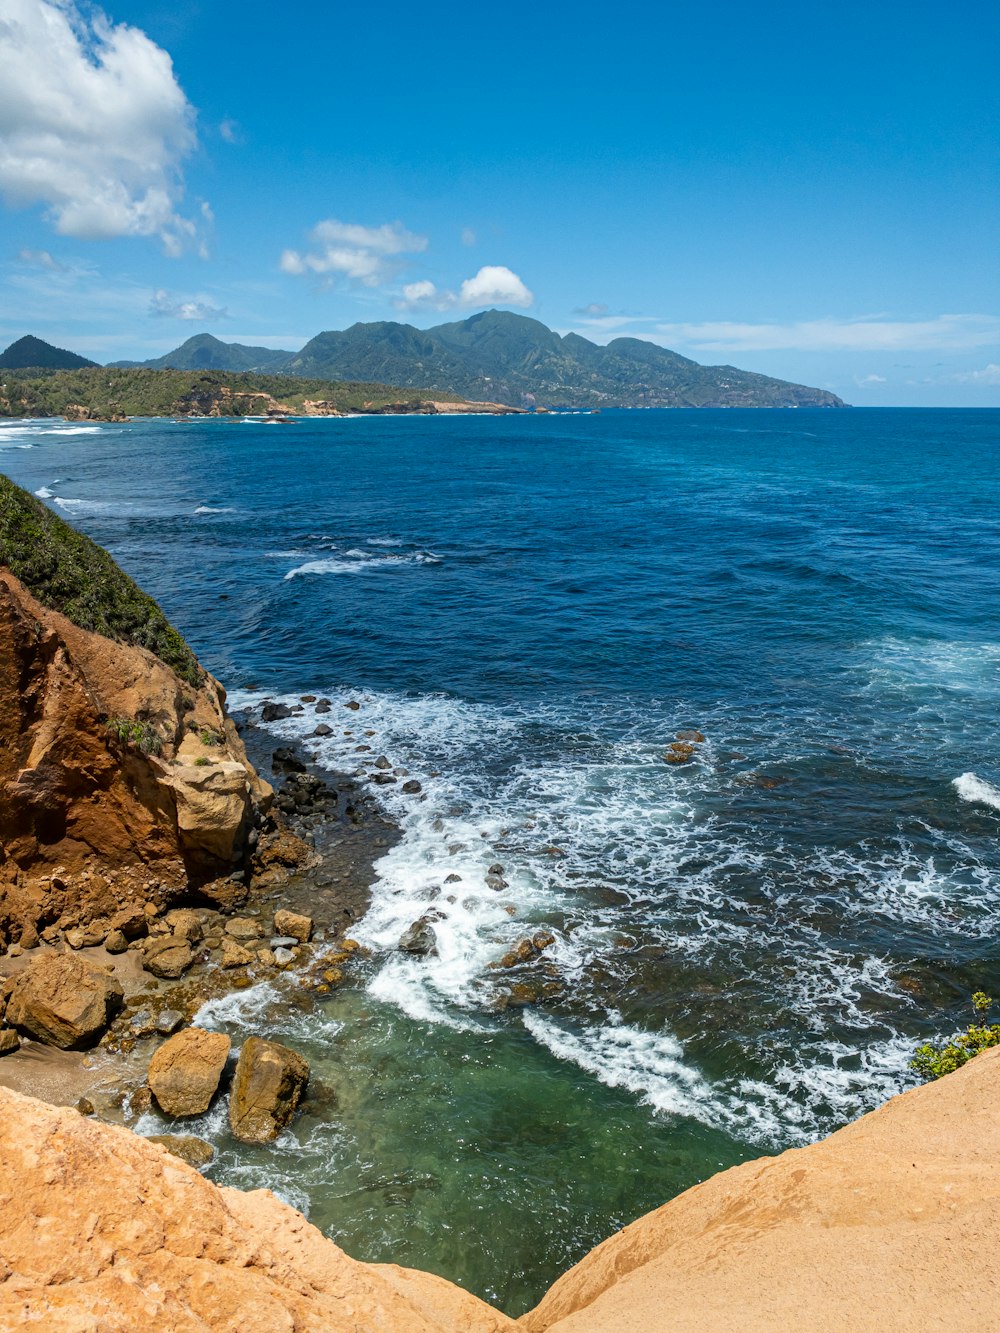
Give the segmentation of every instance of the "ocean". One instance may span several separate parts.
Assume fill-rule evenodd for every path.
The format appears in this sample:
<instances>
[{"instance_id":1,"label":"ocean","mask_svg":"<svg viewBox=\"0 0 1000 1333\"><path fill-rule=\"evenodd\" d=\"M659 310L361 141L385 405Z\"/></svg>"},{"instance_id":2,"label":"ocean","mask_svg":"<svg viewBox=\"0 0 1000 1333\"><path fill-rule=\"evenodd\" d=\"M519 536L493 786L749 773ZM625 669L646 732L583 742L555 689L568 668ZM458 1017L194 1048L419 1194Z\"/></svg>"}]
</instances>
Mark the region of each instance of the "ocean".
<instances>
[{"instance_id":1,"label":"ocean","mask_svg":"<svg viewBox=\"0 0 1000 1333\"><path fill-rule=\"evenodd\" d=\"M276 744L299 740L326 768L358 774L402 832L377 865L370 910L352 933L369 952L351 985L321 1000L263 983L203 1009L203 1024L274 1034L312 1061L316 1097L274 1148L235 1145L216 1111L192 1128L218 1145L213 1178L248 1188L268 1184L356 1256L435 1270L519 1315L559 1273L606 1235L722 1167L818 1138L911 1085L914 1046L965 1022L972 990L1000 991L1000 411L856 410L614 412L502 418L354 418L271 424L254 422L0 423L0 468L98 541L158 600L209 669L227 684L234 713L258 721L262 701L325 695L334 708L269 724ZM425 914L437 940L432 956L401 953L399 937ZM532 935L546 946L513 969L496 964ZM697 733L688 763L663 761L678 732ZM402 771L396 784L371 783L380 757ZM322 720L333 734L305 740Z\"/></svg>"}]
</instances>

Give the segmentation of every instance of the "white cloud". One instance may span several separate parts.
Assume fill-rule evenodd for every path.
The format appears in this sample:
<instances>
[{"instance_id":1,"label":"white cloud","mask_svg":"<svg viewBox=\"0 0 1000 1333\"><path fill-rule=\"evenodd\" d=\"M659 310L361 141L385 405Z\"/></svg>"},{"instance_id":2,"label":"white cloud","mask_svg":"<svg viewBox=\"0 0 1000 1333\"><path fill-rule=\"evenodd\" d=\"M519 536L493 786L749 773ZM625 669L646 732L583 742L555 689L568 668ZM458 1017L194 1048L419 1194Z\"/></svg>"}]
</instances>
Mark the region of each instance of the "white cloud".
<instances>
[{"instance_id":1,"label":"white cloud","mask_svg":"<svg viewBox=\"0 0 1000 1333\"><path fill-rule=\"evenodd\" d=\"M994 363L989 363L983 369L966 372L957 373L952 377L954 381L960 382L987 385L1000 385L1000 364Z\"/></svg>"},{"instance_id":2,"label":"white cloud","mask_svg":"<svg viewBox=\"0 0 1000 1333\"><path fill-rule=\"evenodd\" d=\"M287 248L281 255L279 266L284 273L297 276L308 274L325 275L336 274L370 287L380 286L398 269L397 256L422 252L428 246L427 238L410 233L398 222L375 227L343 223L334 219L327 219L317 224L309 234L312 249L304 252Z\"/></svg>"},{"instance_id":3,"label":"white cloud","mask_svg":"<svg viewBox=\"0 0 1000 1333\"><path fill-rule=\"evenodd\" d=\"M609 310L608 306L603 303L592 302L584 306L574 309L573 313L577 315L588 317L592 319L601 319L608 316Z\"/></svg>"},{"instance_id":4,"label":"white cloud","mask_svg":"<svg viewBox=\"0 0 1000 1333\"><path fill-rule=\"evenodd\" d=\"M492 305L507 305L525 308L533 304L534 296L518 276L505 266L485 266L480 268L475 276L463 282L459 290L457 303L465 308Z\"/></svg>"},{"instance_id":5,"label":"white cloud","mask_svg":"<svg viewBox=\"0 0 1000 1333\"><path fill-rule=\"evenodd\" d=\"M51 272L67 272L67 266L56 260L48 251L42 250L22 249L17 256L19 262L25 266L45 269Z\"/></svg>"},{"instance_id":6,"label":"white cloud","mask_svg":"<svg viewBox=\"0 0 1000 1333\"><path fill-rule=\"evenodd\" d=\"M45 205L58 233L86 239L131 236L158 236L170 256L196 240L197 225L177 212L183 192L178 165L195 146L194 113L175 77L169 55L135 27L111 24L99 11L81 11L72 0L3 0L0 24L0 190L11 206Z\"/></svg>"},{"instance_id":7,"label":"white cloud","mask_svg":"<svg viewBox=\"0 0 1000 1333\"><path fill-rule=\"evenodd\" d=\"M151 315L188 321L211 322L230 317L227 309L214 306L207 299L199 298L184 300L172 299L166 290L158 289L150 300L149 311Z\"/></svg>"},{"instance_id":8,"label":"white cloud","mask_svg":"<svg viewBox=\"0 0 1000 1333\"><path fill-rule=\"evenodd\" d=\"M479 308L490 305L527 307L534 303L534 296L516 274L504 266L483 266L475 276L464 281L457 292L437 288L430 280L415 281L403 287L401 297L393 302L400 311L427 308L443 311L456 308Z\"/></svg>"},{"instance_id":9,"label":"white cloud","mask_svg":"<svg viewBox=\"0 0 1000 1333\"><path fill-rule=\"evenodd\" d=\"M728 322L682 323L660 323L656 329L669 343L680 343L705 351L768 351L775 350L830 351L966 350L1000 343L1000 317L974 314L949 314L926 320L891 320L886 318L826 319L780 324Z\"/></svg>"},{"instance_id":10,"label":"white cloud","mask_svg":"<svg viewBox=\"0 0 1000 1333\"><path fill-rule=\"evenodd\" d=\"M476 246L477 241L477 234L472 228L466 227L461 230L461 240L462 244L468 247Z\"/></svg>"},{"instance_id":11,"label":"white cloud","mask_svg":"<svg viewBox=\"0 0 1000 1333\"><path fill-rule=\"evenodd\" d=\"M242 142L241 129L238 122L231 118L225 118L218 126L220 137L226 142L230 144L236 144Z\"/></svg>"},{"instance_id":12,"label":"white cloud","mask_svg":"<svg viewBox=\"0 0 1000 1333\"><path fill-rule=\"evenodd\" d=\"M858 386L870 384L883 384L887 382L886 377L873 373L863 377L856 378L856 382Z\"/></svg>"}]
</instances>

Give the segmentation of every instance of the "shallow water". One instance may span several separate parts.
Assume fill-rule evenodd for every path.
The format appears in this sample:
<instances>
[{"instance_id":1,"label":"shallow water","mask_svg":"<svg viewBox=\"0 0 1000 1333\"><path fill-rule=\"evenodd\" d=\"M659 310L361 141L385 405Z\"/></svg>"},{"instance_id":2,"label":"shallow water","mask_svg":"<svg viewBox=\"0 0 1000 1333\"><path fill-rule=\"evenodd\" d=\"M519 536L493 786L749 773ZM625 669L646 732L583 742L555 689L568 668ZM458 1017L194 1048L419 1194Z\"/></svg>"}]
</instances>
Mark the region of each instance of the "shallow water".
<instances>
[{"instance_id":1,"label":"shallow water","mask_svg":"<svg viewBox=\"0 0 1000 1333\"><path fill-rule=\"evenodd\" d=\"M380 754L423 784L417 798L392 785L372 788L405 835L380 861L371 911L355 933L373 952L360 986L309 1007L255 991L204 1017L239 1032L256 1003L260 1022L304 1048L328 1094L274 1150L237 1151L217 1124L218 1179L275 1186L356 1255L434 1268L520 1313L558 1272L611 1230L725 1164L819 1136L907 1085L912 1047L958 1020L969 991L1000 985L1000 763L997 750L1000 666L997 412L649 412L580 417L332 420L280 427L218 422L62 428L51 423L0 425L0 466L101 542L157 597L242 710L305 692L329 695L334 712L273 723L275 737L300 739L325 720L335 735L307 743L323 764L367 774ZM430 909L439 953L407 958L394 948L403 930ZM542 926L557 940L516 974L489 965ZM546 1005L497 1011L513 979L563 987ZM661 756L679 728L705 733L692 764L668 767ZM507 885L491 889L484 876L497 863Z\"/></svg>"}]
</instances>

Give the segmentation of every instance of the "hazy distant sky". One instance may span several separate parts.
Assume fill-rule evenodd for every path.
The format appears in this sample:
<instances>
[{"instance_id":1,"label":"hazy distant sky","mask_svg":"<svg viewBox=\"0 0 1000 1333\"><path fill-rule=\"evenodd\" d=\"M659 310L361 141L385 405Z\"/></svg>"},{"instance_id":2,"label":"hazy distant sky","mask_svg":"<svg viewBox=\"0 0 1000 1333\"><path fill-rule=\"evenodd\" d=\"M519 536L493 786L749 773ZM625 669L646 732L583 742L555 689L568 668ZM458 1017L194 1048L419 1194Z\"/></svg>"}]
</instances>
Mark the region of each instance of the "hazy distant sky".
<instances>
[{"instance_id":1,"label":"hazy distant sky","mask_svg":"<svg viewBox=\"0 0 1000 1333\"><path fill-rule=\"evenodd\" d=\"M704 363L724 362L832 389L855 404L1000 404L1000 6L994 0L839 3L522 3L339 4L250 0L110 0L106 13L68 0L0 0L0 344L29 331L99 359L156 356L196 332L295 349L316 332L362 320L401 319L426 327L497 303L601 341L625 333L658 341Z\"/></svg>"}]
</instances>

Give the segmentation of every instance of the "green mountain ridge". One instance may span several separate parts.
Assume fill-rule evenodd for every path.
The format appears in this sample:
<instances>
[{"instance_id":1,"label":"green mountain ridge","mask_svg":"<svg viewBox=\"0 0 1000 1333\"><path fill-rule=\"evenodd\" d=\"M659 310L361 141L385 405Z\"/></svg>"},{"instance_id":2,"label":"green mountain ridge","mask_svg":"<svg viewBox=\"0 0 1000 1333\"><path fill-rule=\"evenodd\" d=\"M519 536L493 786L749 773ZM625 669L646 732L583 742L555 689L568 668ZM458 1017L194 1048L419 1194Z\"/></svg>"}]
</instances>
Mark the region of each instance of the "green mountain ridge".
<instances>
[{"instance_id":1,"label":"green mountain ridge","mask_svg":"<svg viewBox=\"0 0 1000 1333\"><path fill-rule=\"evenodd\" d=\"M643 339L621 336L602 346L572 332L562 336L531 317L493 309L425 330L394 321L357 323L344 330L322 331L297 352L227 343L207 333L193 336L171 352L147 362L115 362L115 368L262 373L328 381L386 385L514 406L623 407L844 407L843 401L833 393L729 366L706 366ZM4 354L27 342L49 348L37 339L22 339ZM31 363L43 367L54 362Z\"/></svg>"},{"instance_id":2,"label":"green mountain ridge","mask_svg":"<svg viewBox=\"0 0 1000 1333\"><path fill-rule=\"evenodd\" d=\"M53 369L77 369L95 367L97 363L65 349L58 348L31 335L26 335L9 345L0 356L0 369L25 369L30 368Z\"/></svg>"}]
</instances>

